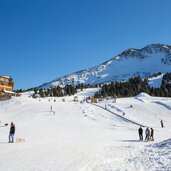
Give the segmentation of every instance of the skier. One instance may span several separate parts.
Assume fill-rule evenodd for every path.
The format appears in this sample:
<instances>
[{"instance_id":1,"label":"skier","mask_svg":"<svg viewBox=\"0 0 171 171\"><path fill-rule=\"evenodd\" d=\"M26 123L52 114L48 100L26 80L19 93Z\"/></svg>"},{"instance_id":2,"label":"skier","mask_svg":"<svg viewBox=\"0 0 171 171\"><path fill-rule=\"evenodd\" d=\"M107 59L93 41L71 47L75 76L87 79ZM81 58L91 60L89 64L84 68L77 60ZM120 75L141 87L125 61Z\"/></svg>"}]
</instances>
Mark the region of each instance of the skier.
<instances>
[{"instance_id":1,"label":"skier","mask_svg":"<svg viewBox=\"0 0 171 171\"><path fill-rule=\"evenodd\" d=\"M143 141L143 128L142 130L141 125L139 129L138 128L139 137L140 141Z\"/></svg>"},{"instance_id":2,"label":"skier","mask_svg":"<svg viewBox=\"0 0 171 171\"><path fill-rule=\"evenodd\" d=\"M149 127L147 127L145 133L146 134L145 141L149 141L150 136L150 132Z\"/></svg>"},{"instance_id":3,"label":"skier","mask_svg":"<svg viewBox=\"0 0 171 171\"><path fill-rule=\"evenodd\" d=\"M152 127L151 129L150 140L153 141L154 141L154 136L153 138L154 133L154 129Z\"/></svg>"},{"instance_id":4,"label":"skier","mask_svg":"<svg viewBox=\"0 0 171 171\"><path fill-rule=\"evenodd\" d=\"M160 124L161 122L161 126L163 129L164 125L163 127L163 121L161 119Z\"/></svg>"},{"instance_id":5,"label":"skier","mask_svg":"<svg viewBox=\"0 0 171 171\"><path fill-rule=\"evenodd\" d=\"M14 141L15 128L15 124L14 126L13 122L11 122L9 136L9 142L7 143L13 143Z\"/></svg>"},{"instance_id":6,"label":"skier","mask_svg":"<svg viewBox=\"0 0 171 171\"><path fill-rule=\"evenodd\" d=\"M53 111L52 107L51 105L50 109L51 113Z\"/></svg>"}]
</instances>

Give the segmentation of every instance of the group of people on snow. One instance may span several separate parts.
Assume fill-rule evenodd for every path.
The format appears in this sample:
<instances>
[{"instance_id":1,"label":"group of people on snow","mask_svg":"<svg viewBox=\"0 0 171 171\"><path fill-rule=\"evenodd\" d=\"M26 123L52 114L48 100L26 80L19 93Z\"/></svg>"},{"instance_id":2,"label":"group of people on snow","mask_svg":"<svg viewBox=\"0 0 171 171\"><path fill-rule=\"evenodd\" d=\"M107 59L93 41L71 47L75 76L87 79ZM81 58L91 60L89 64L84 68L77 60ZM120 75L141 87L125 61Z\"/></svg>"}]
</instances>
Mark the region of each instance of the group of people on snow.
<instances>
[{"instance_id":1,"label":"group of people on snow","mask_svg":"<svg viewBox=\"0 0 171 171\"><path fill-rule=\"evenodd\" d=\"M154 129L152 128L147 127L145 131L145 141L154 141ZM143 141L143 130L141 126L140 127L138 130L139 136L139 140L142 141Z\"/></svg>"},{"instance_id":2,"label":"group of people on snow","mask_svg":"<svg viewBox=\"0 0 171 171\"><path fill-rule=\"evenodd\" d=\"M148 126L145 131L145 141L154 141L154 136L153 138L154 134L154 129L152 128L148 129L150 128ZM143 141L143 130L141 126L140 127L138 130L139 138L140 141ZM163 122L163 120L160 121L161 127L162 129L164 127Z\"/></svg>"}]
</instances>

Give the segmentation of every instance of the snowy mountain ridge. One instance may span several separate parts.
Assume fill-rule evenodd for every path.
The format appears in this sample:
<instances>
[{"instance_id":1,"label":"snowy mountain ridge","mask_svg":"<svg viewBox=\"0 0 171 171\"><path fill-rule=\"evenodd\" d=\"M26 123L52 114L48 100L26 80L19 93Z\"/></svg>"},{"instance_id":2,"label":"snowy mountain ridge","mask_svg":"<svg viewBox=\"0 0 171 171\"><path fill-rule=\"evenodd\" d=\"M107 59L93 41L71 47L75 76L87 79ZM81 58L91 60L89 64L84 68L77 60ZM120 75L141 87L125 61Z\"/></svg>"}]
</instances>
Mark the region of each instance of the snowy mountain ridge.
<instances>
[{"instance_id":1,"label":"snowy mountain ridge","mask_svg":"<svg viewBox=\"0 0 171 171\"><path fill-rule=\"evenodd\" d=\"M152 44L140 49L131 48L127 50L126 50L120 54L101 64L100 65L76 72L67 75L56 79L50 82L44 84L39 87L40 88L48 88L58 86L64 86L67 84L75 85L82 84L89 84L91 85L103 83L119 81L125 81L129 79L131 77L140 75L142 77L147 77L155 73L161 72L162 73L170 72L171 70L171 46L164 44Z\"/></svg>"}]
</instances>

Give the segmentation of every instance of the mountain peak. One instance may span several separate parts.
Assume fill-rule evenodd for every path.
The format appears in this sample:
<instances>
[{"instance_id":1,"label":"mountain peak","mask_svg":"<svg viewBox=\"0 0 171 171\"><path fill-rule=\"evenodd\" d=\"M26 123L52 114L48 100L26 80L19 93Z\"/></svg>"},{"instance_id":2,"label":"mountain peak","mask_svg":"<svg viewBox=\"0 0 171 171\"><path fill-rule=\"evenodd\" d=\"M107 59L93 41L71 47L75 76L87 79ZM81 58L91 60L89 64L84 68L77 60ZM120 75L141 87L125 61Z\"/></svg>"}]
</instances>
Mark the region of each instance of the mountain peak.
<instances>
[{"instance_id":1,"label":"mountain peak","mask_svg":"<svg viewBox=\"0 0 171 171\"><path fill-rule=\"evenodd\" d=\"M162 44L151 44L147 46L141 49L131 48L130 48L122 52L122 53L99 65L91 68L79 71L56 79L39 87L40 88L46 88L58 86L65 86L66 84L77 85L82 83L85 84L91 84L91 85L110 82L121 81L125 81L129 79L131 77L139 75L142 77L147 77L155 73L162 72L160 73L170 72L171 70L171 47L170 45Z\"/></svg>"}]
</instances>

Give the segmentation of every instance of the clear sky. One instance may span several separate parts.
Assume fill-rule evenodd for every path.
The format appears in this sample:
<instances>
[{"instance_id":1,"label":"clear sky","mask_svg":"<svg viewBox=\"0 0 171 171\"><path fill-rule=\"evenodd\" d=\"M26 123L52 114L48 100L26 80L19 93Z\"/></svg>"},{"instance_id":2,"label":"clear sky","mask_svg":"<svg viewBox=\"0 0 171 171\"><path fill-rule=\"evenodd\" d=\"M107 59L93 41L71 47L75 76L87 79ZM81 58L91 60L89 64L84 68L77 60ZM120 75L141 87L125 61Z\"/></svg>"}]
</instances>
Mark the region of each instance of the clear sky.
<instances>
[{"instance_id":1,"label":"clear sky","mask_svg":"<svg viewBox=\"0 0 171 171\"><path fill-rule=\"evenodd\" d=\"M141 48L152 43L162 43L171 45L171 0L84 0L0 0L0 75L10 75L14 79L15 85L15 89L25 89L40 85L44 83L73 72L88 68L102 63L129 48Z\"/></svg>"}]
</instances>

